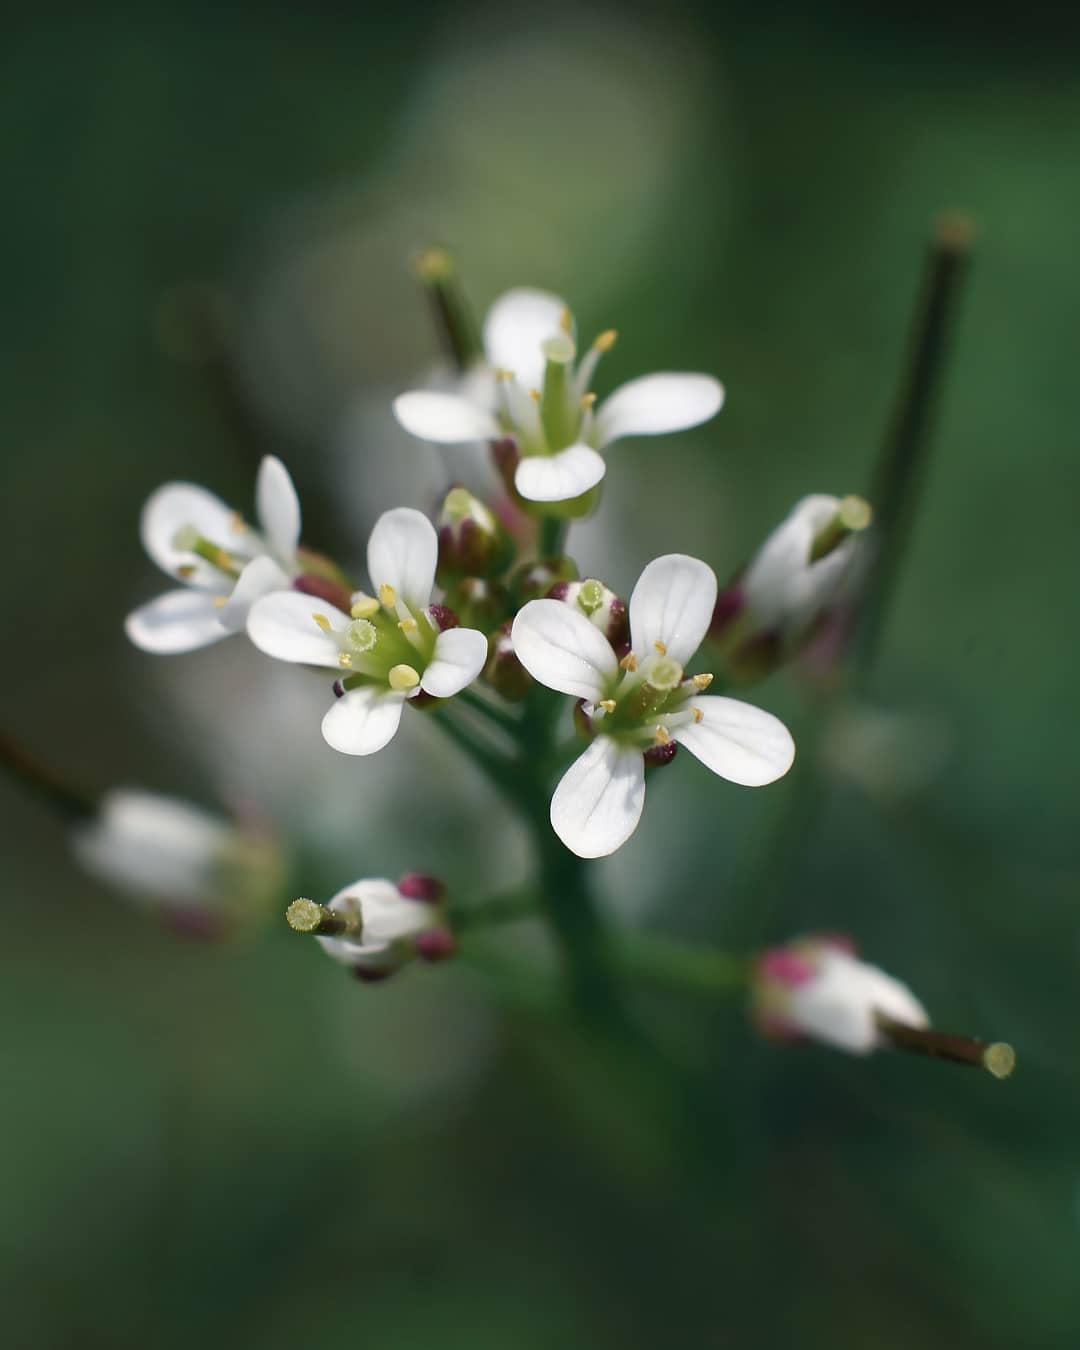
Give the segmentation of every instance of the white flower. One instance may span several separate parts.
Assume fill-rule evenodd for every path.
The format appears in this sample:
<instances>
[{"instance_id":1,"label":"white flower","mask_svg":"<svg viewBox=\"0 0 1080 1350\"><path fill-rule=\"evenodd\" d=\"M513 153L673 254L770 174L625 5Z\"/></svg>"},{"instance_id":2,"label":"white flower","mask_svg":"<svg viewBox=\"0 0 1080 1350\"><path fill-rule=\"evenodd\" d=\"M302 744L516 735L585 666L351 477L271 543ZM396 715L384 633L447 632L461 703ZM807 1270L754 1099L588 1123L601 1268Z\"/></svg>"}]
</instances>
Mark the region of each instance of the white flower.
<instances>
[{"instance_id":1,"label":"white flower","mask_svg":"<svg viewBox=\"0 0 1080 1350\"><path fill-rule=\"evenodd\" d=\"M431 961L451 954L453 943L440 899L428 897L423 887L410 887L411 877L396 885L386 879L362 879L343 889L325 907L354 921L359 931L358 936L320 936L317 940L333 958L351 967L361 979L378 979L390 974L418 955Z\"/></svg>"},{"instance_id":2,"label":"white flower","mask_svg":"<svg viewBox=\"0 0 1080 1350\"><path fill-rule=\"evenodd\" d=\"M282 861L275 839L264 831L247 831L182 800L142 791L119 789L106 792L94 817L76 827L71 838L74 854L87 871L106 883L144 903L157 905L174 917L217 923L238 915L272 891Z\"/></svg>"},{"instance_id":3,"label":"white flower","mask_svg":"<svg viewBox=\"0 0 1080 1350\"><path fill-rule=\"evenodd\" d=\"M300 532L300 506L290 476L281 461L269 455L260 464L256 486L257 531L245 523L240 515L207 490L188 483L168 483L155 491L144 506L140 525L141 539L149 555L165 571L184 585L132 611L124 624L129 638L143 650L170 655L195 650L243 630L251 604L262 595L289 588L291 576L298 572L297 554Z\"/></svg>"},{"instance_id":4,"label":"white flower","mask_svg":"<svg viewBox=\"0 0 1080 1350\"><path fill-rule=\"evenodd\" d=\"M265 596L252 606L247 625L250 638L260 650L279 659L340 670L342 677L334 688L339 697L322 721L325 741L343 754L372 754L387 745L398 729L405 701L424 693L440 699L456 695L479 675L487 658L487 639L479 630L441 626L449 612L431 603L437 560L437 535L430 521L416 509L400 508L382 514L369 537L367 564L374 594L355 593L349 615L324 601L291 590Z\"/></svg>"},{"instance_id":5,"label":"white flower","mask_svg":"<svg viewBox=\"0 0 1080 1350\"><path fill-rule=\"evenodd\" d=\"M811 1038L850 1053L865 1055L887 1043L876 1024L876 1014L903 1025L923 1030L929 1026L928 1013L905 985L876 967L858 960L847 940L833 935L798 940L763 953L757 960L754 981L754 1010L759 1027L768 1035L784 1038Z\"/></svg>"},{"instance_id":6,"label":"white flower","mask_svg":"<svg viewBox=\"0 0 1080 1350\"><path fill-rule=\"evenodd\" d=\"M537 502L565 502L581 496L601 482L606 468L599 452L624 436L663 434L696 426L714 416L723 405L723 387L712 376L688 373L658 373L635 379L621 386L598 406L590 387L600 356L612 347L616 336L612 329L598 336L575 369L576 347L571 313L559 296L523 287L504 293L485 316L483 345L491 372L472 374L460 394L416 390L399 396L393 405L397 418L408 431L425 440L449 444L513 437L520 457L513 480L520 497Z\"/></svg>"},{"instance_id":7,"label":"white flower","mask_svg":"<svg viewBox=\"0 0 1080 1350\"><path fill-rule=\"evenodd\" d=\"M870 507L860 498L814 494L801 499L767 538L747 568L721 599L714 634L733 645L767 636L778 640L780 652L787 655L835 599L850 574L859 546L859 534L870 524Z\"/></svg>"},{"instance_id":8,"label":"white flower","mask_svg":"<svg viewBox=\"0 0 1080 1350\"><path fill-rule=\"evenodd\" d=\"M550 598L530 602L519 612L512 629L514 649L523 666L542 684L582 700L597 735L563 777L551 801L551 824L566 846L582 858L612 854L631 836L640 818L645 796L645 756L667 759L681 743L716 774L747 787L768 784L788 772L795 750L788 730L772 715L730 698L703 695L712 675L686 676L685 670L707 631L716 597L716 579L704 562L677 553L653 560L641 575L629 602L631 651L620 660L606 637L578 608Z\"/></svg>"}]
</instances>

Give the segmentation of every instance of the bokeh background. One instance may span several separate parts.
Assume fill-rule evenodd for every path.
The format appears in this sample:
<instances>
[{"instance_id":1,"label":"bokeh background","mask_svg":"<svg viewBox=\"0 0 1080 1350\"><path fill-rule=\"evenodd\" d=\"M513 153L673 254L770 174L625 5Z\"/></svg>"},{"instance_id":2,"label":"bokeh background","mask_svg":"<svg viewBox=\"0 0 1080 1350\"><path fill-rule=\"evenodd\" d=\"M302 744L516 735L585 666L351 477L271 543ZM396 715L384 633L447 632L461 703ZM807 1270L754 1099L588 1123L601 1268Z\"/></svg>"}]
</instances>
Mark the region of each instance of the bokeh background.
<instances>
[{"instance_id":1,"label":"bokeh background","mask_svg":"<svg viewBox=\"0 0 1080 1350\"><path fill-rule=\"evenodd\" d=\"M376 990L356 986L278 924L232 948L182 942L78 873L61 826L7 782L0 784L5 886L0 1031L0 1244L9 1345L102 1346L537 1347L1069 1347L1080 1336L1077 1021L1077 378L1080 99L1074 35L1058 20L821 3L812 11L728 2L715 6L309 6L100 5L7 18L0 88L5 332L2 386L3 724L76 780L97 788L119 782L258 806L292 836L296 890L325 896L360 875L439 870L464 897L516 881L526 863L517 829L421 719L375 763L342 761L318 739L325 688L266 662L241 642L165 662L130 650L120 630L125 611L162 588L136 539L139 505L161 480L185 477L247 507L254 466L197 354L189 314L211 286L268 448L284 454L300 487L310 539L359 562L370 522L392 504L431 505L448 468L395 430L387 404L438 356L407 262L432 239L453 246L479 307L510 284L541 284L571 297L583 331L621 330L601 386L658 367L716 370L730 393L721 417L693 434L618 447L600 517L571 537L579 561L625 592L647 558L678 548L730 573L803 492L865 490L891 402L929 223L942 208L966 207L980 223L927 483L865 710L827 738L810 826L778 844L798 783L743 794L684 761L656 791L634 841L597 872L613 922L750 945L812 928L848 928L870 956L911 983L943 1027L1013 1040L1021 1065L1011 1083L890 1053L866 1061L758 1043L740 1006L667 995L643 1004L678 1070L672 1077L618 1074L569 1028L501 1007L468 967L415 970ZM816 701L786 674L757 693L813 740Z\"/></svg>"}]
</instances>

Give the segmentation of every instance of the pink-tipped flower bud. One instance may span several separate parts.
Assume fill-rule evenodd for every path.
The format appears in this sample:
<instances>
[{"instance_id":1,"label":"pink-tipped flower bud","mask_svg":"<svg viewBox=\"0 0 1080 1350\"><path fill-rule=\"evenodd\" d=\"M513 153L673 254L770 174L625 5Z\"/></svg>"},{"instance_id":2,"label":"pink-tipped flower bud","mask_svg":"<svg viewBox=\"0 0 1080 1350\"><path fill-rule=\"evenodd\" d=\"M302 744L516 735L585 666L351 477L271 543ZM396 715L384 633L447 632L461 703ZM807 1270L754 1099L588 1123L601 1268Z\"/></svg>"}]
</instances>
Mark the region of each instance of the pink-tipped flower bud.
<instances>
[{"instance_id":1,"label":"pink-tipped flower bud","mask_svg":"<svg viewBox=\"0 0 1080 1350\"><path fill-rule=\"evenodd\" d=\"M446 921L445 886L433 877L415 873L404 876L397 885L383 879L363 879L342 890L324 907L308 901L296 901L288 914L290 925L298 931L313 933L327 954L350 968L355 976L366 983L384 979L418 956L428 961L441 959L452 952L453 938Z\"/></svg>"},{"instance_id":2,"label":"pink-tipped flower bud","mask_svg":"<svg viewBox=\"0 0 1080 1350\"><path fill-rule=\"evenodd\" d=\"M432 904L439 903L445 900L447 892L446 884L437 878L423 873L407 873L398 880L398 891L405 898Z\"/></svg>"},{"instance_id":3,"label":"pink-tipped flower bud","mask_svg":"<svg viewBox=\"0 0 1080 1350\"><path fill-rule=\"evenodd\" d=\"M519 566L510 577L510 592L516 608L520 608L530 600L546 597L559 582L576 580L579 575L574 561L565 555L532 560Z\"/></svg>"},{"instance_id":4,"label":"pink-tipped flower bud","mask_svg":"<svg viewBox=\"0 0 1080 1350\"><path fill-rule=\"evenodd\" d=\"M877 1022L880 1017L903 1026L920 1029L930 1025L926 1011L907 987L878 968L857 959L852 941L843 935L825 934L799 939L761 953L755 961L752 989L752 1015L760 1033L775 1039L812 1039L854 1054L866 1054L886 1043Z\"/></svg>"},{"instance_id":5,"label":"pink-tipped flower bud","mask_svg":"<svg viewBox=\"0 0 1080 1350\"><path fill-rule=\"evenodd\" d=\"M513 702L523 700L533 682L516 655L511 636L512 623L508 621L493 633L489 641L489 656L484 675L490 684L506 699Z\"/></svg>"},{"instance_id":6,"label":"pink-tipped flower bud","mask_svg":"<svg viewBox=\"0 0 1080 1350\"><path fill-rule=\"evenodd\" d=\"M559 581L548 591L548 598L561 601L577 609L606 636L619 656L629 643L629 623L627 605L602 582L593 577L582 580Z\"/></svg>"},{"instance_id":7,"label":"pink-tipped flower bud","mask_svg":"<svg viewBox=\"0 0 1080 1350\"><path fill-rule=\"evenodd\" d=\"M644 762L647 769L653 769L669 765L674 759L678 749L678 743L673 739L661 744L653 745L644 751Z\"/></svg>"},{"instance_id":8,"label":"pink-tipped flower bud","mask_svg":"<svg viewBox=\"0 0 1080 1350\"><path fill-rule=\"evenodd\" d=\"M513 559L513 542L493 511L482 501L463 487L455 486L448 493L443 503L438 520L438 581L444 588L463 577L490 577L504 571Z\"/></svg>"},{"instance_id":9,"label":"pink-tipped flower bud","mask_svg":"<svg viewBox=\"0 0 1080 1350\"><path fill-rule=\"evenodd\" d=\"M434 963L447 959L456 953L456 940L452 932L446 928L430 929L416 938L415 944L417 956L425 962Z\"/></svg>"}]
</instances>

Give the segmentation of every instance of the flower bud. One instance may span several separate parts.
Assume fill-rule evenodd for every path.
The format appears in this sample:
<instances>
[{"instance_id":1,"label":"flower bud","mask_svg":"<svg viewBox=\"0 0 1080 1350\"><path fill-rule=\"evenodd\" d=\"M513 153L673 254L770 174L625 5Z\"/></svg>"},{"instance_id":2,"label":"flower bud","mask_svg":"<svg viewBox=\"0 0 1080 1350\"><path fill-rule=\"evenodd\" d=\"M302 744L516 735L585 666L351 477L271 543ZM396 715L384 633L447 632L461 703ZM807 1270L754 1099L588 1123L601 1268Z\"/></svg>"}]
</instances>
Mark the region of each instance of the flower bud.
<instances>
[{"instance_id":1,"label":"flower bud","mask_svg":"<svg viewBox=\"0 0 1080 1350\"><path fill-rule=\"evenodd\" d=\"M515 609L519 608L529 601L548 596L553 586L562 581L577 580L578 572L574 561L565 555L551 558L538 558L522 564L510 575L509 586Z\"/></svg>"},{"instance_id":2,"label":"flower bud","mask_svg":"<svg viewBox=\"0 0 1080 1350\"><path fill-rule=\"evenodd\" d=\"M854 576L861 551L858 538L871 523L871 508L862 498L850 496L842 499L822 494L804 497L766 540L747 568L719 595L709 633L722 652L728 676L746 683L762 677L797 654L811 639Z\"/></svg>"},{"instance_id":3,"label":"flower bud","mask_svg":"<svg viewBox=\"0 0 1080 1350\"><path fill-rule=\"evenodd\" d=\"M420 874L408 874L396 885L384 879L363 879L342 890L325 907L306 900L293 902L286 916L294 931L313 934L328 955L350 967L357 978L369 983L388 977L417 956L430 962L451 955L455 946L446 921L445 887L436 879Z\"/></svg>"},{"instance_id":4,"label":"flower bud","mask_svg":"<svg viewBox=\"0 0 1080 1350\"><path fill-rule=\"evenodd\" d=\"M761 953L755 963L752 990L752 1014L761 1033L779 1039L813 1039L853 1054L866 1054L888 1043L878 1026L881 1019L918 1030L929 1027L927 1012L906 986L876 967L857 960L851 940L842 935L819 935L796 940Z\"/></svg>"},{"instance_id":5,"label":"flower bud","mask_svg":"<svg viewBox=\"0 0 1080 1350\"><path fill-rule=\"evenodd\" d=\"M562 601L577 609L606 636L618 655L622 655L629 642L629 623L627 606L617 595L601 582L593 578L557 582L548 592L548 598Z\"/></svg>"},{"instance_id":6,"label":"flower bud","mask_svg":"<svg viewBox=\"0 0 1080 1350\"><path fill-rule=\"evenodd\" d=\"M513 557L513 542L494 513L485 503L461 486L454 486L443 501L438 521L438 581L444 588L462 577L490 577L506 569Z\"/></svg>"},{"instance_id":7,"label":"flower bud","mask_svg":"<svg viewBox=\"0 0 1080 1350\"><path fill-rule=\"evenodd\" d=\"M489 639L489 656L484 675L497 692L510 701L519 701L525 697L532 683L531 678L521 664L515 652L511 636L512 622L506 621Z\"/></svg>"},{"instance_id":8,"label":"flower bud","mask_svg":"<svg viewBox=\"0 0 1080 1350\"><path fill-rule=\"evenodd\" d=\"M511 609L510 597L506 587L499 582L473 576L464 578L451 588L446 597L447 604L453 608L463 626L478 629L488 634L506 619Z\"/></svg>"}]
</instances>

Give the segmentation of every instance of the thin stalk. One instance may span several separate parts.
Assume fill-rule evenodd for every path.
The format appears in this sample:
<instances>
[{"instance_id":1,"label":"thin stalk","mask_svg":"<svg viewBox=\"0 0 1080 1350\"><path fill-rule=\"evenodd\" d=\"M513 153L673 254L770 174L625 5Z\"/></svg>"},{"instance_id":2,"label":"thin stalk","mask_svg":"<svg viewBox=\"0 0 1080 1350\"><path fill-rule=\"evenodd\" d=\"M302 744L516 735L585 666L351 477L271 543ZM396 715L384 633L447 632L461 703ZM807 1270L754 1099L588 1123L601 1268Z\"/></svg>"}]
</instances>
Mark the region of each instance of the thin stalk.
<instances>
[{"instance_id":1,"label":"thin stalk","mask_svg":"<svg viewBox=\"0 0 1080 1350\"><path fill-rule=\"evenodd\" d=\"M546 515L540 518L538 534L538 551L540 558L556 557L564 554L569 525L569 520Z\"/></svg>"},{"instance_id":2,"label":"thin stalk","mask_svg":"<svg viewBox=\"0 0 1080 1350\"><path fill-rule=\"evenodd\" d=\"M470 686L456 695L459 699L504 732L516 739L521 729L521 717L509 709L498 706L489 698L476 692Z\"/></svg>"},{"instance_id":3,"label":"thin stalk","mask_svg":"<svg viewBox=\"0 0 1080 1350\"><path fill-rule=\"evenodd\" d=\"M416 261L415 272L427 295L441 344L450 362L461 375L484 357L479 328L462 286L453 258L444 248L432 247L425 250Z\"/></svg>"},{"instance_id":4,"label":"thin stalk","mask_svg":"<svg viewBox=\"0 0 1080 1350\"><path fill-rule=\"evenodd\" d=\"M486 745L458 719L452 709L448 708L433 709L431 714L442 729L492 780L508 798L512 804L520 810L522 797L522 783L514 761L493 747Z\"/></svg>"},{"instance_id":5,"label":"thin stalk","mask_svg":"<svg viewBox=\"0 0 1080 1350\"><path fill-rule=\"evenodd\" d=\"M642 934L622 933L614 942L619 968L633 981L656 987L711 996L722 996L744 993L748 985L751 967L749 959L724 950Z\"/></svg>"},{"instance_id":6,"label":"thin stalk","mask_svg":"<svg viewBox=\"0 0 1080 1350\"><path fill-rule=\"evenodd\" d=\"M0 765L18 782L58 815L69 821L89 818L97 811L96 802L92 795L73 786L50 767L46 766L6 733L0 732Z\"/></svg>"}]
</instances>

